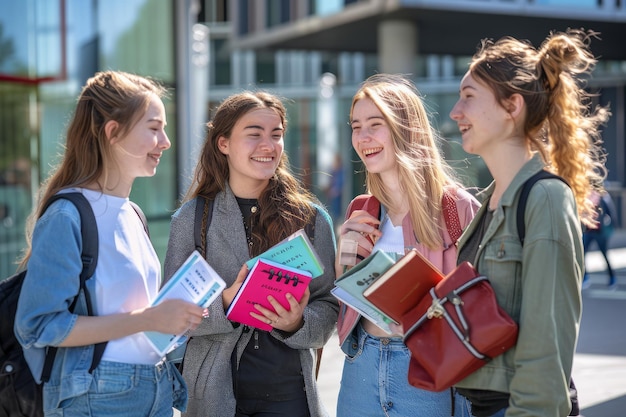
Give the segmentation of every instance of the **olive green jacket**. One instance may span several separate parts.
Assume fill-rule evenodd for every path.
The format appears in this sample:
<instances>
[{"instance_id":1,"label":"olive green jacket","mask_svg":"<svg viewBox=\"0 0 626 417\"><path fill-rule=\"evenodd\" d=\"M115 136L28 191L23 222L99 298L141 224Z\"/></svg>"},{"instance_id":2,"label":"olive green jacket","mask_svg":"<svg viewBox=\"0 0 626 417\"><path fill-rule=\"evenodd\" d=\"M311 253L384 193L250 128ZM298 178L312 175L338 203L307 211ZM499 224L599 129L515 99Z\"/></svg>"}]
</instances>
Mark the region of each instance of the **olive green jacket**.
<instances>
[{"instance_id":1,"label":"olive green jacket","mask_svg":"<svg viewBox=\"0 0 626 417\"><path fill-rule=\"evenodd\" d=\"M570 405L568 385L571 374L582 309L581 290L584 255L582 247L580 223L573 194L569 187L559 179L546 179L537 182L530 192L525 212L526 237L522 247L516 225L516 211L522 184L543 167L542 159L536 154L517 174L503 195L493 215L492 221L481 240L474 264L480 273L488 277L495 291L499 305L519 324L518 341L514 347L457 384L458 387L507 392L511 395L506 417L552 417L569 415ZM487 201L494 189L493 183L482 193L485 197L482 207L459 241L459 251L474 231L488 206Z\"/></svg>"}]
</instances>

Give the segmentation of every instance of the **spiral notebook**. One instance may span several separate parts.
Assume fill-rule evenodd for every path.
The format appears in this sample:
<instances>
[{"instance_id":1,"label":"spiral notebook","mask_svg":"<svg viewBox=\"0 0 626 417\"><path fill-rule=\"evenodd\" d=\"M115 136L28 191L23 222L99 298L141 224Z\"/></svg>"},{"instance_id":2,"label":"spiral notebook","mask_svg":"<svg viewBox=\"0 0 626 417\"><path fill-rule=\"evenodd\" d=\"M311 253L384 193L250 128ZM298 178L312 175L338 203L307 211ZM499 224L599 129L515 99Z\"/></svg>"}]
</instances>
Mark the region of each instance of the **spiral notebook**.
<instances>
[{"instance_id":1,"label":"spiral notebook","mask_svg":"<svg viewBox=\"0 0 626 417\"><path fill-rule=\"evenodd\" d=\"M257 319L250 315L250 312L260 313L253 305L258 304L273 311L274 309L267 299L270 294L286 309L291 309L285 295L289 293L300 301L312 278L312 273L268 260L259 258L255 262L244 282L227 310L226 315L229 320L248 325L263 330L270 331L273 327L266 322Z\"/></svg>"}]
</instances>

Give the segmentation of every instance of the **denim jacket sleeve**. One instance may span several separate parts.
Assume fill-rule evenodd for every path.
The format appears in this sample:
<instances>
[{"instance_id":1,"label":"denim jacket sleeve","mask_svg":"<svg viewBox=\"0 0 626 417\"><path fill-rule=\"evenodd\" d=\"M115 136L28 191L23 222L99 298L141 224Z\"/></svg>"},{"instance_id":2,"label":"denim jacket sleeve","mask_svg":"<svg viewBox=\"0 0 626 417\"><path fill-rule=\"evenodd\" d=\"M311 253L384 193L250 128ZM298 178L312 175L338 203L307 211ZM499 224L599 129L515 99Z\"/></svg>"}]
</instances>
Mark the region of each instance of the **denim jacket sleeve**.
<instances>
[{"instance_id":1,"label":"denim jacket sleeve","mask_svg":"<svg viewBox=\"0 0 626 417\"><path fill-rule=\"evenodd\" d=\"M15 323L16 337L25 348L42 348L59 345L70 333L78 316L68 310L79 289L79 277L82 269L80 219L78 211L70 201L61 200L52 204L36 224L33 234L31 255L27 266L28 270L19 298Z\"/></svg>"}]
</instances>

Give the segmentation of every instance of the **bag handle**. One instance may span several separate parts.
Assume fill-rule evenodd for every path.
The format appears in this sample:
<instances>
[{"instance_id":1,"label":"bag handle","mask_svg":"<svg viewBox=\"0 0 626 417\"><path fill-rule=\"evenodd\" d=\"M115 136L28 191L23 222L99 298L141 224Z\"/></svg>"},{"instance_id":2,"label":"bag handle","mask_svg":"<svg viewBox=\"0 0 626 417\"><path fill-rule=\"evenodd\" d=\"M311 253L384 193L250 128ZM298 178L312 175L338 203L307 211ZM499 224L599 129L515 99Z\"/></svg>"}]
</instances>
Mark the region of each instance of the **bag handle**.
<instances>
[{"instance_id":1,"label":"bag handle","mask_svg":"<svg viewBox=\"0 0 626 417\"><path fill-rule=\"evenodd\" d=\"M452 302L456 306L462 305L462 301L459 296L461 294L468 289L482 281L489 281L486 276L479 275L471 279L462 285L442 297L438 297L434 286L430 289L429 293L432 299L432 304L427 310L404 334L404 341L415 331L428 320L442 317L445 313L444 305L448 302Z\"/></svg>"},{"instance_id":2,"label":"bag handle","mask_svg":"<svg viewBox=\"0 0 626 417\"><path fill-rule=\"evenodd\" d=\"M403 337L405 343L409 336L429 320L436 319L445 319L457 337L471 354L477 358L486 361L491 359L479 351L472 345L470 338L470 331L469 326L462 309L463 302L460 296L466 290L480 283L488 280L486 276L479 275L471 279L442 297L438 297L434 287L430 289L429 293L432 299L432 304L427 310L405 333ZM447 302L451 302L459 319L460 325L453 319L445 308Z\"/></svg>"}]
</instances>

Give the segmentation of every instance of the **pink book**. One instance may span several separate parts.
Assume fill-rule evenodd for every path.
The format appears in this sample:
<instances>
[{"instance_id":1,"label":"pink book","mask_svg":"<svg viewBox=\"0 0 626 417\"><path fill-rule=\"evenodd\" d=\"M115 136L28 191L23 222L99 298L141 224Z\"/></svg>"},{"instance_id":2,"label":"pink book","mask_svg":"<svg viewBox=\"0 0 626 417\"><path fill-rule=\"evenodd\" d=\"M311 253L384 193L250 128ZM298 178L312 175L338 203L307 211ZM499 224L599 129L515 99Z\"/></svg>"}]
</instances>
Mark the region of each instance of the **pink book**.
<instances>
[{"instance_id":1,"label":"pink book","mask_svg":"<svg viewBox=\"0 0 626 417\"><path fill-rule=\"evenodd\" d=\"M269 309L274 310L272 306L267 299L268 295L272 295L285 309L291 308L285 296L289 293L300 301L313 276L310 272L291 267L275 262L259 258L253 266L230 306L227 310L226 315L229 320L255 327L262 330L270 331L274 328L265 322L258 320L249 314L252 312L260 313L253 305L258 304Z\"/></svg>"}]
</instances>

